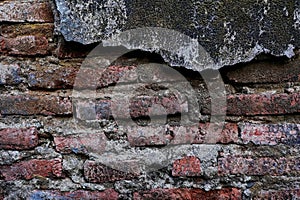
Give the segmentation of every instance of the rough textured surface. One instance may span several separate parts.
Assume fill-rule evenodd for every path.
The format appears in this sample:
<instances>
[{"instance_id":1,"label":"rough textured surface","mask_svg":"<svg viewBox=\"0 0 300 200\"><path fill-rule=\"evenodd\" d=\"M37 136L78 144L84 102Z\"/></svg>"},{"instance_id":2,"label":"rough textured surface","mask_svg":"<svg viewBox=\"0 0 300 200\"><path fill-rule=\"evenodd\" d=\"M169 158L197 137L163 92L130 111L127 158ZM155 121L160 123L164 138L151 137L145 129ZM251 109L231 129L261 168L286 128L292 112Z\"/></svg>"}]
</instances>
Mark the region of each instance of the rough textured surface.
<instances>
[{"instance_id":1,"label":"rough textured surface","mask_svg":"<svg viewBox=\"0 0 300 200\"><path fill-rule=\"evenodd\" d=\"M264 55L246 64L243 63L222 68L220 73L225 83L224 93L227 97L227 105L220 109L227 109L227 115L224 120L224 124L212 123L212 100L215 94L209 92L208 85L199 74L192 70L181 67L175 69L181 76L175 76L165 85L163 80L170 75L163 70L171 69L158 54L140 51L135 51L121 57L104 70L84 69L82 74L78 75L85 56L98 44L85 45L75 42L68 42L62 37L54 34L51 10L40 5L54 5L54 0L5 0L0 3L0 185L0 199L58 200L87 199L154 199L245 199L300 199L300 106L299 50L295 50L296 56L291 59ZM163 25L173 21L185 27L186 20L174 17L164 20L168 10L172 11L171 16L177 16L181 8L179 4L188 11L191 6L178 1L162 1L145 2L125 0L125 4L136 5L131 21L140 24L144 21L150 23L159 16ZM138 93L127 105L133 117L133 122L120 124L111 112L114 105L112 100L117 96L121 97L136 89ZM86 88L86 94L91 94L89 87L96 90L95 106L87 95L78 103L72 94L75 80L79 76L80 80L77 85L81 88ZM217 8L240 4L246 1L226 1L227 4L219 5L219 1L201 1L200 6L205 3L208 7L207 17L216 14L223 17ZM263 5L272 5L266 13L276 18L274 12L275 6L289 1L253 1L253 13ZM169 86L183 84L180 91L189 96L194 95L193 101L179 101ZM166 10L158 10L150 14L153 5L161 6L162 2L168 6L177 5ZM193 123L187 123L189 111L197 111ZM142 76L126 76L142 66ZM147 78L157 82L140 86L138 81ZM244 18L234 18L232 25L240 27ZM295 27L299 28L299 11L295 12ZM276 32L275 39L281 37L282 30ZM126 109L118 104L120 113ZM269 35L264 38L270 41L274 39ZM223 29L222 23L216 31ZM212 4L216 10L209 10ZM115 12L106 7L107 12ZM163 69L156 66L166 65ZM146 14L145 18L137 18ZM236 13L230 12L230 17ZM254 18L263 16L257 14ZM181 46L180 40L176 45Z\"/></svg>"},{"instance_id":2,"label":"rough textured surface","mask_svg":"<svg viewBox=\"0 0 300 200\"><path fill-rule=\"evenodd\" d=\"M125 36L118 44L124 44L129 48L139 48L144 50L160 52L165 59L167 61L174 65L183 65L186 67L201 71L202 67L192 67L189 58L189 48L197 48L193 42L198 42L212 58L215 64L208 67L219 68L225 65L230 65L251 60L257 55L264 52L279 56L283 56L292 57L294 54L293 49L300 46L300 42L299 38L300 34L300 6L298 0L286 1L245 0L237 2L220 0L216 1L202 1L194 0L182 1L178 0L174 1L157 1L125 0L86 1L56 0L56 4L60 15L59 29L67 41L76 41L85 44L102 41L107 39L117 33L131 29L147 27L157 27L175 30L187 35L195 40L177 52L179 57L174 57L173 52L171 54L162 51L161 47L169 43L175 43L178 37L174 37L170 34L161 39L149 31L144 32L140 30L144 37L136 37L142 40L148 40L158 41L163 44L143 46L143 44L149 44L149 41L140 42L127 40ZM205 59L199 58L197 61L202 64L206 62ZM127 36L135 37L135 33L129 33ZM115 42L108 42L107 45L115 45Z\"/></svg>"}]
</instances>

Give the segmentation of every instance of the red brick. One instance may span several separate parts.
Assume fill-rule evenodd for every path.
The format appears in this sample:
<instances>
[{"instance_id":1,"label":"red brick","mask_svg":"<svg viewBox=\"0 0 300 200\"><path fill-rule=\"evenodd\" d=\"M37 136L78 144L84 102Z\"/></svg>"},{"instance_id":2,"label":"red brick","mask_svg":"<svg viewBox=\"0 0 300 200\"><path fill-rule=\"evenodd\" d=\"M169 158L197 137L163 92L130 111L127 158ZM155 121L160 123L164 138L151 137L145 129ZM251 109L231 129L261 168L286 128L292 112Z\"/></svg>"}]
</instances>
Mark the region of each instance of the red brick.
<instances>
[{"instance_id":1,"label":"red brick","mask_svg":"<svg viewBox=\"0 0 300 200\"><path fill-rule=\"evenodd\" d=\"M92 133L88 134L84 133L86 134L73 135L69 136L56 136L54 137L54 141L56 146L56 150L62 153L70 153L72 152L77 154L78 153L86 153L90 152L97 153L103 153L105 150L107 139L104 133Z\"/></svg>"},{"instance_id":2,"label":"red brick","mask_svg":"<svg viewBox=\"0 0 300 200\"><path fill-rule=\"evenodd\" d=\"M219 175L231 175L236 174L241 175L254 175L252 176L267 175L276 176L287 175L291 176L300 174L300 158L295 157L289 158L283 157L279 158L269 157L256 157L234 156L229 156L218 159Z\"/></svg>"},{"instance_id":3,"label":"red brick","mask_svg":"<svg viewBox=\"0 0 300 200\"><path fill-rule=\"evenodd\" d=\"M0 130L0 149L18 150L22 150L29 149L36 147L38 144L38 132L36 128L26 128L22 129L12 128L8 128Z\"/></svg>"},{"instance_id":4,"label":"red brick","mask_svg":"<svg viewBox=\"0 0 300 200\"><path fill-rule=\"evenodd\" d=\"M4 180L8 181L22 179L29 180L35 177L40 177L38 176L47 177L61 177L62 175L62 164L61 159L45 160L41 160L33 159L35 160L24 161L7 166L6 165L2 166L0 166L0 173L3 178L4 176Z\"/></svg>"},{"instance_id":5,"label":"red brick","mask_svg":"<svg viewBox=\"0 0 300 200\"><path fill-rule=\"evenodd\" d=\"M10 95L0 95L0 113L3 115L68 115L72 114L72 106L71 101L68 97L63 97L48 95L41 96L25 94L21 95L22 94L14 96Z\"/></svg>"},{"instance_id":6,"label":"red brick","mask_svg":"<svg viewBox=\"0 0 300 200\"><path fill-rule=\"evenodd\" d=\"M119 164L116 167L124 168L124 171L117 170L103 164L92 161L86 161L84 165L84 176L85 178L88 182L97 183L112 182L120 180L131 179L135 177L140 173L138 168L137 170L137 165L134 160L128 160L127 163L123 162ZM133 172L135 173L130 173L127 171Z\"/></svg>"},{"instance_id":7,"label":"red brick","mask_svg":"<svg viewBox=\"0 0 300 200\"><path fill-rule=\"evenodd\" d=\"M22 24L7 24L1 25L0 34L2 36L5 38L15 38L19 36L29 36L33 35L38 37L53 38L53 34L54 26L52 23L34 24L24 24L20 23Z\"/></svg>"},{"instance_id":8,"label":"red brick","mask_svg":"<svg viewBox=\"0 0 300 200\"><path fill-rule=\"evenodd\" d=\"M194 144L195 143L219 143L224 144L233 143L237 143L239 138L238 136L239 132L238 129L238 125L234 123L224 123L223 127L222 124L216 123L200 123L200 137L195 138ZM201 136L205 138L203 140ZM213 131L214 132L209 132L209 131Z\"/></svg>"},{"instance_id":9,"label":"red brick","mask_svg":"<svg viewBox=\"0 0 300 200\"><path fill-rule=\"evenodd\" d=\"M76 200L87 199L116 200L118 199L118 193L113 189L107 189L103 191L95 191L77 190L69 192L49 191L37 190L31 193L29 197L31 199L71 199Z\"/></svg>"},{"instance_id":10,"label":"red brick","mask_svg":"<svg viewBox=\"0 0 300 200\"><path fill-rule=\"evenodd\" d=\"M116 99L110 100L100 100L92 102L88 101L82 101L75 104L76 116L78 119L85 120L98 119L107 119L113 117L121 119L128 119L149 116L165 116L168 114L184 113L188 112L188 106L186 102L181 103L176 98L171 96L167 97L160 98L156 96L152 97L146 96L136 96L130 102L129 109L128 113L124 106L122 101L121 103L121 99L117 100ZM153 109L153 107L159 107L159 109ZM111 111L114 110L114 113Z\"/></svg>"},{"instance_id":11,"label":"red brick","mask_svg":"<svg viewBox=\"0 0 300 200\"><path fill-rule=\"evenodd\" d=\"M0 45L1 45L0 49L0 53L11 55L30 55L28 56L35 55L46 55L50 52L48 52L49 47L48 43L48 39L44 37L35 36L29 35L31 36L19 36L15 38L8 38L0 37Z\"/></svg>"},{"instance_id":12,"label":"red brick","mask_svg":"<svg viewBox=\"0 0 300 200\"><path fill-rule=\"evenodd\" d=\"M249 116L260 115L272 115L289 114L300 113L300 93L287 94L281 93L283 94L267 94L235 95L230 95L227 100L227 115L236 115L240 116L241 115Z\"/></svg>"},{"instance_id":13,"label":"red brick","mask_svg":"<svg viewBox=\"0 0 300 200\"><path fill-rule=\"evenodd\" d=\"M300 143L300 125L298 124L258 124L242 123L244 124L240 124L242 143L247 144L251 142L257 145L276 145L281 143L291 145L296 145Z\"/></svg>"},{"instance_id":14,"label":"red brick","mask_svg":"<svg viewBox=\"0 0 300 200\"><path fill-rule=\"evenodd\" d=\"M197 157L193 156L188 156L181 159L175 160L173 164L172 173L173 176L192 177L190 176L201 176L201 166L200 161Z\"/></svg>"},{"instance_id":15,"label":"red brick","mask_svg":"<svg viewBox=\"0 0 300 200\"><path fill-rule=\"evenodd\" d=\"M291 82L295 82L300 81L300 69L299 65L300 57L299 57L289 62L276 60L270 61L253 62L237 67L231 67L228 72L225 72L227 78L231 81L237 83L272 83Z\"/></svg>"},{"instance_id":16,"label":"red brick","mask_svg":"<svg viewBox=\"0 0 300 200\"><path fill-rule=\"evenodd\" d=\"M287 189L285 190L263 190L259 192L253 198L254 200L259 199L268 199L272 200L281 199L300 199L300 189Z\"/></svg>"},{"instance_id":17,"label":"red brick","mask_svg":"<svg viewBox=\"0 0 300 200\"><path fill-rule=\"evenodd\" d=\"M21 2L18 0L11 0L13 1L8 1L0 2L0 21L13 22L53 22L53 16L52 9L49 2L44 2L40 3L36 2Z\"/></svg>"},{"instance_id":18,"label":"red brick","mask_svg":"<svg viewBox=\"0 0 300 200\"><path fill-rule=\"evenodd\" d=\"M191 125L183 126L185 125L177 126L168 126L170 125L162 126L144 126L146 127L138 126L130 126L126 127L127 131L127 136L131 146L156 146L165 145L172 144L170 145L187 144L194 144L213 143L211 144L220 143L224 144L231 143L238 143L238 126L233 123L225 123L223 128L220 124L201 123L199 126L189 126ZM212 128L209 130L214 130L214 132L209 132L208 127Z\"/></svg>"},{"instance_id":19,"label":"red brick","mask_svg":"<svg viewBox=\"0 0 300 200\"><path fill-rule=\"evenodd\" d=\"M241 191L239 189L233 188L226 188L218 190L205 191L200 189L195 189L180 188L176 189L156 189L148 191L144 191L136 192L134 194L134 200L141 200L145 199L150 200L154 200L158 199L163 200L177 199L184 200L207 199L214 200L229 200L227 199L236 200L242 199Z\"/></svg>"}]
</instances>

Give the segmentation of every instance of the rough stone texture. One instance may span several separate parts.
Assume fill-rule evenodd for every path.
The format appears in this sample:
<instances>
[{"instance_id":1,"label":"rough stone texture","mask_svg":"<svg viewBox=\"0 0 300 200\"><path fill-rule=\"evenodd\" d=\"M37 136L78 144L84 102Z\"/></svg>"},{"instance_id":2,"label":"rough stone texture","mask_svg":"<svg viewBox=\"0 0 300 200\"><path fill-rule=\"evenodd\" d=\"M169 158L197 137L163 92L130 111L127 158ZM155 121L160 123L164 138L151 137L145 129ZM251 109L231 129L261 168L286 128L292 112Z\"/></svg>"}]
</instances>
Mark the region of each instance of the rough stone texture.
<instances>
[{"instance_id":1,"label":"rough stone texture","mask_svg":"<svg viewBox=\"0 0 300 200\"><path fill-rule=\"evenodd\" d=\"M0 149L10 149L21 150L30 149L37 146L38 144L38 132L36 128L22 129L17 129L7 128L9 129L4 129L0 130Z\"/></svg>"},{"instance_id":2,"label":"rough stone texture","mask_svg":"<svg viewBox=\"0 0 300 200\"><path fill-rule=\"evenodd\" d=\"M95 1L84 1L56 0L56 4L60 15L59 29L67 41L76 41L85 44L102 41L119 32L136 28L151 27L158 27L172 29L183 33L190 37L195 39L213 59L215 63L213 68L219 68L225 65L232 65L236 63L248 61L252 59L257 55L263 52L279 56L284 55L291 58L294 54L293 49L300 46L299 35L299 14L300 6L298 0L295 0L287 2L278 0L272 2L268 1L243 0L238 2L221 0L215 1L203 1L191 0L183 2L178 0L165 2L157 1L143 1L137 0L131 1L117 0ZM164 53L160 47L164 44L159 44L155 46L143 46L143 43L152 44L148 41L139 42L127 41L123 38L120 43L126 44L127 47L160 52L167 61L174 65L182 65L200 71L204 69L200 67L192 67L189 59L189 55L188 47L193 48L198 48L191 43L177 52L182 58L180 59L174 57L174 51L170 54ZM160 43L176 43L176 39L168 35ZM149 31L139 39L158 39ZM205 59L199 58L198 62L206 63ZM112 46L115 42L107 42Z\"/></svg>"}]
</instances>

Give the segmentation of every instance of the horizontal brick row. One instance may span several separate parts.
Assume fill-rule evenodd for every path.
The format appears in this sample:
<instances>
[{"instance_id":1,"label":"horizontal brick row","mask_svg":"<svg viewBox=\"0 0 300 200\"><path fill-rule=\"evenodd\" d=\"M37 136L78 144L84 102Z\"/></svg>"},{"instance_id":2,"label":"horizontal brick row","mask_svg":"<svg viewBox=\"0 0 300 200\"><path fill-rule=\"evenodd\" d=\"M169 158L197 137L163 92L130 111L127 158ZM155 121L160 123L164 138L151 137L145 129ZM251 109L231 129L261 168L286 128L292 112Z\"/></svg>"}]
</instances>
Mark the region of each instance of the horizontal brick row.
<instances>
[{"instance_id":1,"label":"horizontal brick row","mask_svg":"<svg viewBox=\"0 0 300 200\"><path fill-rule=\"evenodd\" d=\"M300 189L282 189L278 190L265 190L259 191L259 193L254 195L253 199L255 200L262 199L300 199Z\"/></svg>"},{"instance_id":2,"label":"horizontal brick row","mask_svg":"<svg viewBox=\"0 0 300 200\"><path fill-rule=\"evenodd\" d=\"M127 126L127 136L131 146L148 146L165 145L192 144L215 143L234 143L238 142L238 128L236 124L230 123L225 123L224 127L219 124L211 124L207 123L205 124L201 124L192 126L188 126L183 125L179 126L156 126L158 127L150 126L143 127L137 126ZM210 132L209 129L214 130L210 128L213 127L218 128L218 131Z\"/></svg>"},{"instance_id":3,"label":"horizontal brick row","mask_svg":"<svg viewBox=\"0 0 300 200\"><path fill-rule=\"evenodd\" d=\"M107 189L103 191L95 191L77 190L69 192L52 191L48 191L38 190L34 191L30 194L29 199L92 199L111 200L117 200L119 195L118 194L114 189Z\"/></svg>"},{"instance_id":4,"label":"horizontal brick row","mask_svg":"<svg viewBox=\"0 0 300 200\"><path fill-rule=\"evenodd\" d=\"M5 38L14 38L22 36L29 36L44 37L48 39L52 39L53 38L53 34L54 26L52 23L30 24L22 24L17 23L19 24L4 24L0 26L1 27L0 31L0 35Z\"/></svg>"},{"instance_id":5,"label":"horizontal brick row","mask_svg":"<svg viewBox=\"0 0 300 200\"><path fill-rule=\"evenodd\" d=\"M239 126L241 130L241 137L242 141L244 144L253 143L257 145L275 145L280 144L295 145L300 144L300 124L259 124L241 123Z\"/></svg>"},{"instance_id":6,"label":"horizontal brick row","mask_svg":"<svg viewBox=\"0 0 300 200\"><path fill-rule=\"evenodd\" d=\"M163 199L167 200L168 199L182 199L189 200L202 199L223 200L227 199L238 200L242 199L241 191L239 189L233 188L225 188L218 190L205 191L200 189L199 189L198 189L176 188L178 189L154 189L149 191L145 191L135 192L134 195L134 200L141 200L145 199L150 200Z\"/></svg>"},{"instance_id":7,"label":"horizontal brick row","mask_svg":"<svg viewBox=\"0 0 300 200\"><path fill-rule=\"evenodd\" d=\"M299 64L300 58L299 56L293 60L288 62L280 60L282 61L277 60L269 61L253 62L237 67L231 67L228 72L225 72L224 75L231 81L235 83L269 83L292 82L300 82L300 66Z\"/></svg>"},{"instance_id":8,"label":"horizontal brick row","mask_svg":"<svg viewBox=\"0 0 300 200\"><path fill-rule=\"evenodd\" d=\"M4 1L0 2L0 21L3 22L53 22L53 15L51 6L49 2L25 1L14 0L10 1Z\"/></svg>"},{"instance_id":9,"label":"horizontal brick row","mask_svg":"<svg viewBox=\"0 0 300 200\"><path fill-rule=\"evenodd\" d=\"M14 96L8 95L0 95L0 113L3 115L67 115L72 114L72 105L71 100L67 97L63 97L47 95L41 96L22 94L24 95L18 95Z\"/></svg>"},{"instance_id":10,"label":"horizontal brick row","mask_svg":"<svg viewBox=\"0 0 300 200\"><path fill-rule=\"evenodd\" d=\"M22 56L30 55L28 56L37 55L45 55L49 54L50 48L48 43L48 39L45 37L29 35L30 36L20 36L13 38L5 38L0 36L0 42L1 46L0 47L0 53L4 54L13 55L24 55Z\"/></svg>"},{"instance_id":11,"label":"horizontal brick row","mask_svg":"<svg viewBox=\"0 0 300 200\"><path fill-rule=\"evenodd\" d=\"M300 93L296 93L288 94L283 93L281 94L261 94L239 95L229 95L227 99L227 114L230 115L240 116L242 115L246 116L263 115L272 115L291 114L300 113Z\"/></svg>"},{"instance_id":12,"label":"horizontal brick row","mask_svg":"<svg viewBox=\"0 0 300 200\"><path fill-rule=\"evenodd\" d=\"M300 157L290 157L292 158L284 157L277 158L275 157L262 157L242 156L238 156L232 155L234 156L227 156L223 158L219 158L218 161L219 173L221 176L232 175L247 175L260 176L264 175L279 176L285 175L292 176L296 176L300 174Z\"/></svg>"},{"instance_id":13,"label":"horizontal brick row","mask_svg":"<svg viewBox=\"0 0 300 200\"><path fill-rule=\"evenodd\" d=\"M22 179L29 180L35 177L47 177L54 178L61 177L62 175L62 163L61 159L46 160L42 160L34 159L33 160L23 161L10 165L8 165L0 166L0 177L3 177L5 181L17 180Z\"/></svg>"},{"instance_id":14,"label":"horizontal brick row","mask_svg":"<svg viewBox=\"0 0 300 200\"><path fill-rule=\"evenodd\" d=\"M26 128L22 129L14 128L6 128L4 129L0 129L0 149L15 150L21 150L30 149L36 147L38 144L38 132L36 128Z\"/></svg>"}]
</instances>

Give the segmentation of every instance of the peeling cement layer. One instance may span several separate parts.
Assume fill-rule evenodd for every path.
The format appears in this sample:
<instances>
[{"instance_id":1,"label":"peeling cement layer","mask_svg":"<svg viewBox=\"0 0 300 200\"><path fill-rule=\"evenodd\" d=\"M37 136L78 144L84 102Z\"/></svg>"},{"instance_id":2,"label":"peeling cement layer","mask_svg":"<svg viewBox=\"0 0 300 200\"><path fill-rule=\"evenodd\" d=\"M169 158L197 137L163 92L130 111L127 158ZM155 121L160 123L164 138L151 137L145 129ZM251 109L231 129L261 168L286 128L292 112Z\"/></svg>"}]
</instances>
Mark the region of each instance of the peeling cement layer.
<instances>
[{"instance_id":1,"label":"peeling cement layer","mask_svg":"<svg viewBox=\"0 0 300 200\"><path fill-rule=\"evenodd\" d=\"M180 0L168 0L164 1L158 0L76 0L55 0L60 15L59 28L66 40L79 42L85 44L104 41L108 39L112 36L127 30L146 27L157 27L169 29L177 31L186 35L197 41L210 56L214 62L214 66L209 65L205 68L219 68L226 65L230 65L251 60L260 53L267 53L278 56L283 56L292 57L294 54L294 49L300 47L300 0L294 0L287 1L281 0L246 0L236 1L232 0L228 1L222 0L188 0L184 1ZM187 48L193 49L194 46L183 48L178 57L154 47L141 49L160 53L164 59L172 65L183 66L199 71L203 70L203 65L207 62L204 58L199 68L188 66L193 61L188 60L191 56L185 54ZM132 49L137 47L136 42L132 40L119 42ZM176 43L176 41L161 40L161 43L169 44ZM106 42L107 45L115 45L115 42L110 43Z\"/></svg>"}]
</instances>

